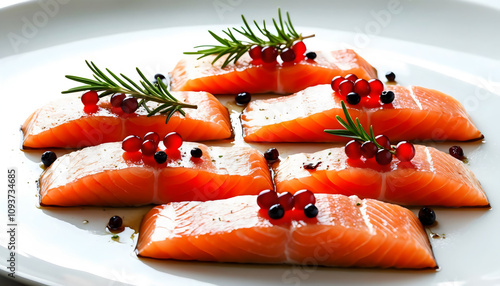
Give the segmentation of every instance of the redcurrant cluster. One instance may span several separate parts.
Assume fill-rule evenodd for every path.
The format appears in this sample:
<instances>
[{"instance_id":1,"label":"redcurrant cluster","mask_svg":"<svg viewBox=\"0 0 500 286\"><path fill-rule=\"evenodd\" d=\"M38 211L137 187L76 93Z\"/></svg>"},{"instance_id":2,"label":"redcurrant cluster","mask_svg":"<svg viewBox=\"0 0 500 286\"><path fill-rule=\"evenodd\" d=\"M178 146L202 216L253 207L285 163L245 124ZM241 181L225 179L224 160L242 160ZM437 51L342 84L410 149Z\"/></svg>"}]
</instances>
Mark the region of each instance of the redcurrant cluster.
<instances>
[{"instance_id":1,"label":"redcurrant cluster","mask_svg":"<svg viewBox=\"0 0 500 286\"><path fill-rule=\"evenodd\" d=\"M113 108L120 108L123 112L127 114L131 114L135 112L138 108L139 107L137 99L133 97L128 97L124 94L123 93L119 94L113 94L111 97L110 102Z\"/></svg>"},{"instance_id":2,"label":"redcurrant cluster","mask_svg":"<svg viewBox=\"0 0 500 286\"><path fill-rule=\"evenodd\" d=\"M353 74L349 74L345 77L337 76L332 79L331 85L332 89L346 99L349 104L354 105L360 103L362 99L368 100L373 99L380 100L384 104L392 103L395 97L394 92L390 91L384 91L384 85L379 79L372 79L368 81L359 78Z\"/></svg>"},{"instance_id":3,"label":"redcurrant cluster","mask_svg":"<svg viewBox=\"0 0 500 286\"><path fill-rule=\"evenodd\" d=\"M165 151L158 150L159 140L160 142L160 136L155 132L148 132L142 139L138 136L135 135L131 135L125 138L122 142L122 149L126 152L137 152L141 151L143 156L154 156L155 161L159 164L165 163L167 159L167 155ZM166 135L163 140L163 143L166 148L172 150L177 150L181 146L183 142L182 138L179 134L175 132L171 132Z\"/></svg>"},{"instance_id":4,"label":"redcurrant cluster","mask_svg":"<svg viewBox=\"0 0 500 286\"><path fill-rule=\"evenodd\" d=\"M371 141L367 141L362 143L357 140L352 140L347 143L345 147L345 152L349 159L357 160L363 157L367 159L375 158L376 162L380 165L386 165L391 163L394 155L402 162L407 162L412 160L415 155L415 148L413 144L406 141L401 141L395 147L391 145L387 136L383 135L379 135L375 137L376 141L382 148L381 148Z\"/></svg>"},{"instance_id":5,"label":"redcurrant cluster","mask_svg":"<svg viewBox=\"0 0 500 286\"><path fill-rule=\"evenodd\" d=\"M317 216L318 210L315 205L316 201L315 194L308 190L300 190L293 195L289 192L285 192L278 195L274 190L264 190L257 196L257 203L261 209L268 210L268 214L271 219L280 219L285 215L285 211L289 211L294 208L297 210L303 210L306 217L313 218Z\"/></svg>"},{"instance_id":6,"label":"redcurrant cluster","mask_svg":"<svg viewBox=\"0 0 500 286\"><path fill-rule=\"evenodd\" d=\"M300 61L304 59L306 55L306 45L301 41L297 41L290 47L286 47L282 48L273 46L267 46L263 47L256 45L252 46L249 50L249 54L256 65L261 62L266 63L277 63L277 58L279 55L283 62L296 62ZM310 56L307 57L310 58Z\"/></svg>"}]
</instances>

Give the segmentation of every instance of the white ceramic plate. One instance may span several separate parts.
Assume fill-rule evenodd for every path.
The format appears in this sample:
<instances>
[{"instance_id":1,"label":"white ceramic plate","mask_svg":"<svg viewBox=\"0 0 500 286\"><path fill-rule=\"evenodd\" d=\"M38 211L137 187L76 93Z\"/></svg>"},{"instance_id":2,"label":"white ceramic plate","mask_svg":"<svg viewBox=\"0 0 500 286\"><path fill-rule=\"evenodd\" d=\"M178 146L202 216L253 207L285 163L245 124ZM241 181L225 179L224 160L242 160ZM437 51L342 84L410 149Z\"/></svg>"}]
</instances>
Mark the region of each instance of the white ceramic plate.
<instances>
[{"instance_id":1,"label":"white ceramic plate","mask_svg":"<svg viewBox=\"0 0 500 286\"><path fill-rule=\"evenodd\" d=\"M13 167L18 170L17 195L17 274L23 282L57 285L162 285L166 283L205 285L310 285L334 284L371 285L487 285L500 283L500 227L499 196L497 189L500 136L496 121L500 99L500 59L497 49L500 39L494 36L500 23L500 12L479 1L470 2L432 1L341 1L249 1L231 0L166 2L154 1L82 1L54 0L28 3L1 9L0 87L3 102L2 111L2 184L6 186L6 168ZM342 47L353 47L378 69L381 77L388 70L396 72L398 82L403 85L414 84L437 89L454 96L461 101L486 138L483 142L461 143L469 159L469 166L481 182L491 201L492 209L437 209L438 225L428 229L442 237L431 241L440 269L436 271L422 271L324 268L292 266L246 265L168 261L138 259L134 253L139 223L143 215L150 207L136 209L79 207L75 208L39 208L35 181L42 171L39 165L41 151L20 151L20 125L30 113L40 106L61 96L59 92L73 86L63 75L89 75L84 64L85 59L96 61L98 65L131 75L137 65L150 76L158 72L165 73L171 70L183 51L192 50L193 45L208 43L207 28L216 31L239 22L239 15L243 13L249 18L268 19L275 16L278 6L290 11L298 29L304 33L315 33L317 37L307 42L309 48L327 50ZM8 237L5 229L7 209L6 194L2 192L0 211L0 248L2 273L5 277ZM328 144L253 144L257 149L264 150L271 146L278 147L282 154L327 148ZM129 227L116 243L104 228L111 215L121 215ZM454 143L433 144L444 152ZM222 95L222 100L232 109L232 97ZM231 144L244 144L240 138Z\"/></svg>"}]
</instances>

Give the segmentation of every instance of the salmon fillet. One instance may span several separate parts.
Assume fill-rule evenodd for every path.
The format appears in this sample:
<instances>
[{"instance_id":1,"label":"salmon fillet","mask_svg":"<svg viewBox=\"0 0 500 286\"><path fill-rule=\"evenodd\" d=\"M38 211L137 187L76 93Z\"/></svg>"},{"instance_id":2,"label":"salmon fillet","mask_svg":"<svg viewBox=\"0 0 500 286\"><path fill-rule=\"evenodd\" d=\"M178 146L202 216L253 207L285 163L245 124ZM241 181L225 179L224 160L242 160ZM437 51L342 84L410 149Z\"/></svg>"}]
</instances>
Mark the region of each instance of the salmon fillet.
<instances>
[{"instance_id":1,"label":"salmon fillet","mask_svg":"<svg viewBox=\"0 0 500 286\"><path fill-rule=\"evenodd\" d=\"M240 196L224 200L201 202L185 202L171 203L155 207L144 217L141 227L136 251L139 256L166 259L248 263L279 263L349 267L418 268L436 268L436 263L427 236L417 217L409 210L403 207L370 199L362 200L355 196L350 197L330 194L316 194L316 205L319 211L318 216L312 219L306 218L303 213L297 210L289 211L281 220L272 220L258 207L255 196Z\"/></svg>"},{"instance_id":2,"label":"salmon fillet","mask_svg":"<svg viewBox=\"0 0 500 286\"><path fill-rule=\"evenodd\" d=\"M395 99L392 103L370 108L347 105L348 110L352 118L358 117L362 125L366 128L372 124L375 134L384 134L394 141L409 140L434 140L438 141L453 140L463 141L483 138L482 134L476 127L462 105L454 98L438 91L416 86L405 87L389 85L384 88L395 92ZM341 106L341 97L334 92L330 85L320 85L306 89L291 96L251 101L241 115L245 141L250 142L344 142L350 139L325 133L324 129L344 129L336 119L337 114L345 119Z\"/></svg>"},{"instance_id":3,"label":"salmon fillet","mask_svg":"<svg viewBox=\"0 0 500 286\"><path fill-rule=\"evenodd\" d=\"M41 205L71 206L84 205L107 206L133 206L164 203L183 200L201 201L233 197L239 195L257 194L265 189L273 189L270 171L265 159L257 150L247 147L210 147L197 143L184 142L178 152L167 152L169 157L166 163L158 165L151 156L141 160L139 152L131 154L121 150L121 143L107 143L79 150L60 157L42 173L39 181L40 199ZM189 151L196 146L203 151L203 156L199 159L192 158Z\"/></svg>"},{"instance_id":4,"label":"salmon fillet","mask_svg":"<svg viewBox=\"0 0 500 286\"><path fill-rule=\"evenodd\" d=\"M86 113L78 96L69 95L62 100L48 104L34 112L25 122L22 127L23 137L23 148L40 148L53 147L76 148L98 145L102 143L119 141L130 135L144 136L147 132L155 131L162 137L173 131L179 132L185 141L199 141L225 139L232 137L230 119L227 109L211 94L204 92L176 92L172 94L180 101L197 105L198 109L184 109L186 113L185 117L176 112L166 125L166 116L160 115L148 117L145 109L141 107L134 114L128 115L124 114L119 116L113 112L108 97L99 99L99 110L93 114ZM157 103L151 102L147 104L152 109L156 107Z\"/></svg>"},{"instance_id":5,"label":"salmon fillet","mask_svg":"<svg viewBox=\"0 0 500 286\"><path fill-rule=\"evenodd\" d=\"M431 147L415 145L416 154L411 162L401 162L396 158L387 166L378 165L373 158L368 160L363 159L357 160L349 159L345 154L344 147L333 148L310 154L295 154L274 165L276 192L287 192L294 193L302 189L307 189L316 193L328 193L348 195L356 195L362 198L370 198L403 205L417 205L454 207L473 206L482 207L489 206L488 199L479 182L471 171L460 161L450 155ZM320 163L315 170L306 170L302 165L310 163Z\"/></svg>"},{"instance_id":6,"label":"salmon fillet","mask_svg":"<svg viewBox=\"0 0 500 286\"><path fill-rule=\"evenodd\" d=\"M330 83L333 77L340 75L344 76L351 73L355 74L360 78L366 79L377 78L377 71L354 51L348 49L329 52L317 52L317 58L313 60L306 59L297 63L285 63L281 65L271 64L252 64L252 60L247 53L238 60L236 64L230 64L224 68L221 68L224 59L220 59L212 65L215 56L209 56L199 60L193 56L182 59L170 73L172 90L181 91L205 91L215 94L237 94L242 92L257 93L264 93L269 92L282 94L297 92L311 86Z\"/></svg>"}]
</instances>

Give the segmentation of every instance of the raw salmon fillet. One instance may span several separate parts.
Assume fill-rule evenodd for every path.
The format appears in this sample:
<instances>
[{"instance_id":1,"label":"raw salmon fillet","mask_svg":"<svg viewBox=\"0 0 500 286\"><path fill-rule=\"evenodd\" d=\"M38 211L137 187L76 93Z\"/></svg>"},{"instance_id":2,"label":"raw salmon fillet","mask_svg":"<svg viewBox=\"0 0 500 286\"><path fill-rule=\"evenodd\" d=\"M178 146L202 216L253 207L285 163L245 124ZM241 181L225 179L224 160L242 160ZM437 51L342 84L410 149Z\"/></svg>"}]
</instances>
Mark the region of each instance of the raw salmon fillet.
<instances>
[{"instance_id":1,"label":"raw salmon fillet","mask_svg":"<svg viewBox=\"0 0 500 286\"><path fill-rule=\"evenodd\" d=\"M330 194L317 194L316 205L319 211L318 216L312 219L306 218L302 211L288 211L284 218L277 220L270 220L266 213L260 210L256 202L256 196L240 196L224 200L201 202L185 202L171 203L153 208L144 218L141 227L136 251L139 256L166 259L248 263L279 263L349 267L418 268L436 268L436 263L427 236L417 217L409 210L400 206L369 199L362 200L355 196L350 197Z\"/></svg>"},{"instance_id":2,"label":"raw salmon fillet","mask_svg":"<svg viewBox=\"0 0 500 286\"><path fill-rule=\"evenodd\" d=\"M176 112L166 125L166 116L160 115L148 117L145 109L141 107L133 115L118 115L113 112L108 97L99 99L99 110L93 114L86 113L79 97L70 95L62 100L46 105L33 113L21 127L24 135L23 148L39 148L54 147L77 148L97 145L102 143L119 141L130 135L144 136L147 132L156 131L162 138L169 132L176 131L187 141L199 141L225 139L232 137L230 119L227 109L211 94L204 92L176 92L172 94L180 101L197 105L198 109L184 109L186 113L185 117ZM154 108L158 104L150 101L149 107Z\"/></svg>"},{"instance_id":3,"label":"raw salmon fillet","mask_svg":"<svg viewBox=\"0 0 500 286\"><path fill-rule=\"evenodd\" d=\"M142 161L140 152L130 154L121 150L121 143L107 143L79 150L60 157L42 173L39 183L41 205L71 206L84 205L107 206L133 206L165 203L175 201L200 201L227 198L239 195L257 194L265 189L273 189L270 171L265 159L257 150L247 147L210 147L197 143L184 142L178 152L166 152L169 157L166 163L158 165L151 156ZM201 159L191 158L190 151L194 146L204 151Z\"/></svg>"},{"instance_id":4,"label":"raw salmon fillet","mask_svg":"<svg viewBox=\"0 0 500 286\"><path fill-rule=\"evenodd\" d=\"M271 92L280 94L297 92L311 86L330 83L333 77L340 75L344 76L351 73L355 74L360 78L369 79L378 77L376 70L354 51L348 49L329 52L317 52L316 60L305 60L295 63L278 65L272 64L252 64L252 60L247 53L238 60L236 64L230 64L224 68L221 68L224 59L220 59L212 65L215 56L210 56L197 60L195 56L187 57L181 60L170 74L172 90L183 91L205 91L215 94L237 94L242 92L257 93Z\"/></svg>"},{"instance_id":5,"label":"raw salmon fillet","mask_svg":"<svg viewBox=\"0 0 500 286\"><path fill-rule=\"evenodd\" d=\"M367 129L372 124L375 134L383 134L396 142L403 140L434 140L438 141L451 140L465 141L479 139L483 137L461 104L454 98L438 91L416 86L405 87L389 85L384 88L395 92L395 99L392 103L370 108L347 105L348 110L352 118L358 117L361 124ZM325 129L344 129L336 120L337 115L345 119L341 106L341 97L334 92L330 85L320 85L306 89L291 96L251 101L241 115L245 141L250 142L344 142L350 139L332 135L324 132Z\"/></svg>"},{"instance_id":6,"label":"raw salmon fillet","mask_svg":"<svg viewBox=\"0 0 500 286\"><path fill-rule=\"evenodd\" d=\"M362 159L358 160L349 159L345 154L344 147L333 148L310 154L301 153L292 155L280 162L273 165L275 176L275 183L277 192L287 192L294 193L302 189L308 189L316 193L328 193L348 195L356 195L362 198L370 198L403 205L415 205L455 207L472 206L478 207L489 206L489 202L479 182L471 171L460 161L450 155L431 147L415 145L416 155L411 162L401 162L396 158L387 166L379 166L373 158L369 160ZM311 163L315 164L321 162L315 170L306 170L302 165Z\"/></svg>"}]
</instances>

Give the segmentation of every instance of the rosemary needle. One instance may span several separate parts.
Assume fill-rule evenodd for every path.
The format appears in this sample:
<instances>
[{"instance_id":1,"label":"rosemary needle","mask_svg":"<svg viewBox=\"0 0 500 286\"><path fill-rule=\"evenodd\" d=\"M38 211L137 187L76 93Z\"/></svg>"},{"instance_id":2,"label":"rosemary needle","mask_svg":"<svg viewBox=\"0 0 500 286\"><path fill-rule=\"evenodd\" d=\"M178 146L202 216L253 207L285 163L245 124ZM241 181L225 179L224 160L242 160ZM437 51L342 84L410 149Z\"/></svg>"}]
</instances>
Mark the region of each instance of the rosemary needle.
<instances>
[{"instance_id":1,"label":"rosemary needle","mask_svg":"<svg viewBox=\"0 0 500 286\"><path fill-rule=\"evenodd\" d=\"M271 33L268 29L264 20L261 27L255 20L253 22L256 28L263 37L259 37L252 29L243 15L241 17L244 24L240 29L236 28L229 29L221 31L226 35L221 37L213 32L209 31L213 38L218 41L221 45L204 45L194 46L200 50L192 52L184 52L184 54L200 55L199 59L211 55L215 55L212 65L223 56L227 55L222 65L222 69L232 62L236 63L238 59L246 53L253 45L264 46L273 46L280 50L291 47L295 41L301 41L304 39L314 37L314 35L303 36L296 31L292 23L289 13L286 13L286 20L283 20L280 8L278 11L278 20L272 19L273 25L276 31L276 34ZM234 32L243 36L245 40L240 40L236 37Z\"/></svg>"},{"instance_id":2,"label":"rosemary needle","mask_svg":"<svg viewBox=\"0 0 500 286\"><path fill-rule=\"evenodd\" d=\"M71 75L65 75L68 79L85 84L81 86L75 87L61 92L64 94L91 90L100 92L99 97L109 96L118 93L122 93L127 94L140 100L139 105L143 106L148 113L148 117L159 113L167 115L166 124L176 111L185 116L185 112L182 108L191 108L196 109L198 105L193 105L180 102L169 92L167 87L161 79L157 79L157 84L154 84L146 78L139 68L135 68L142 80L137 83L133 81L127 76L120 74L121 78L108 69L106 70L110 77L103 72L92 62L85 61L87 65L93 73L94 79L85 78ZM149 101L161 104L152 110L146 105ZM111 78L115 80L114 82Z\"/></svg>"}]
</instances>

